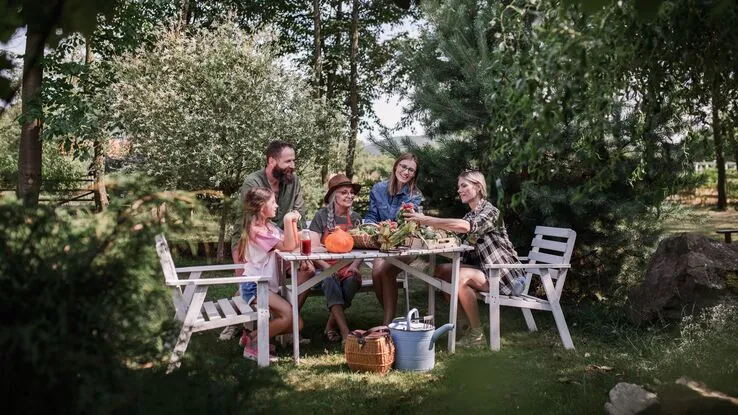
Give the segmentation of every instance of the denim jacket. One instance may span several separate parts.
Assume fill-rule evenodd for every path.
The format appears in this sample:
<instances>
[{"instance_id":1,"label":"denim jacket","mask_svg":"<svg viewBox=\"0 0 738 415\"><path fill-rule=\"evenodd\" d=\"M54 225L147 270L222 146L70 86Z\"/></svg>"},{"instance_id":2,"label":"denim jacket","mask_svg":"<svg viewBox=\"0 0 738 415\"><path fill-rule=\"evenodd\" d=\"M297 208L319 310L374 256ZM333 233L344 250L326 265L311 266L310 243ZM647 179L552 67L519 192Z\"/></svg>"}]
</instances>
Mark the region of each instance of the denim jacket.
<instances>
[{"instance_id":1,"label":"denim jacket","mask_svg":"<svg viewBox=\"0 0 738 415\"><path fill-rule=\"evenodd\" d=\"M416 187L412 195L409 192L409 188L406 184L397 195L393 196L389 195L389 181L385 180L374 185L371 190L370 195L370 205L364 220L369 223L377 223L386 220L394 220L403 203L411 203L418 209L422 203L422 194Z\"/></svg>"}]
</instances>

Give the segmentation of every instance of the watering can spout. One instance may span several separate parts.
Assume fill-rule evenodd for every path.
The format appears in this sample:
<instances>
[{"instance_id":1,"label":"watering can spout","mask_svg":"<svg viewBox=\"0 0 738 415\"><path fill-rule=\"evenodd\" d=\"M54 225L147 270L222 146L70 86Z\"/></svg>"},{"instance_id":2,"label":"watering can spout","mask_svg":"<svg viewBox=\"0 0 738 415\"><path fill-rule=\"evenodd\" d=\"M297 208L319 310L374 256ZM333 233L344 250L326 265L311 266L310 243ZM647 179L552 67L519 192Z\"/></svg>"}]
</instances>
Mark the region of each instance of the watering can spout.
<instances>
[{"instance_id":1,"label":"watering can spout","mask_svg":"<svg viewBox=\"0 0 738 415\"><path fill-rule=\"evenodd\" d=\"M454 328L456 326L452 323L448 323L436 329L430 341L429 348L427 349L431 350L433 348L436 341L440 336L446 333Z\"/></svg>"}]
</instances>

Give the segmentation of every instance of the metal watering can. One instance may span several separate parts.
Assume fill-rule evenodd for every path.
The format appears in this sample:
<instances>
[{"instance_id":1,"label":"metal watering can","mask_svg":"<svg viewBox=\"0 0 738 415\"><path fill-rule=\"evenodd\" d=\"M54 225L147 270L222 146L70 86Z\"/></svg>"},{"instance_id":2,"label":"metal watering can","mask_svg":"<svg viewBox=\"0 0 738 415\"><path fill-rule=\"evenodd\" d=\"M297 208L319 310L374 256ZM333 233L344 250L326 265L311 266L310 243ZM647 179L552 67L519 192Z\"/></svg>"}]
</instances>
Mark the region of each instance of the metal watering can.
<instances>
[{"instance_id":1,"label":"metal watering can","mask_svg":"<svg viewBox=\"0 0 738 415\"><path fill-rule=\"evenodd\" d=\"M405 318L396 318L389 326L392 339L395 345L395 368L399 370L421 372L431 370L435 364L435 341L443 334L454 328L454 324L450 323L444 325L437 329L431 324L419 321L418 309L411 309Z\"/></svg>"}]
</instances>

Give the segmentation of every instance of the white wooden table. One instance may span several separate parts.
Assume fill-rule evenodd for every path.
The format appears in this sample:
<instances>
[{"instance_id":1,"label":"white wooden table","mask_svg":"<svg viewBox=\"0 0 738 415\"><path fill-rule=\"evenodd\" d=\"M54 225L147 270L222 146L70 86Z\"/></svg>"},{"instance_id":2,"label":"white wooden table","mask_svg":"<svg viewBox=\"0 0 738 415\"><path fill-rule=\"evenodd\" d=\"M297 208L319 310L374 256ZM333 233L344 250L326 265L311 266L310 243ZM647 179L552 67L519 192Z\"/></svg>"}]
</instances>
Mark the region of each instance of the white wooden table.
<instances>
[{"instance_id":1,"label":"white wooden table","mask_svg":"<svg viewBox=\"0 0 738 415\"><path fill-rule=\"evenodd\" d=\"M291 277L293 286L288 301L292 304L293 330L293 350L295 363L299 363L299 334L298 330L299 312L297 307L299 295L310 289L355 259L368 260L366 259L382 258L412 276L422 280L429 285L429 290L438 289L451 293L449 321L455 323L457 315L458 293L458 275L460 264L461 252L473 250L473 246L463 245L462 246L428 249L412 249L389 252L382 252L375 250L355 250L348 253L340 254L321 252L314 252L309 255L304 255L297 252L276 252L282 259L291 263ZM294 288L297 283L297 271L301 260L337 260L338 262L329 268ZM435 265L436 254L452 259L452 276L450 284L432 276ZM400 257L429 256L428 273L402 262ZM455 337L456 329L454 328L448 333L448 349L450 353L455 353ZM429 304L429 309L434 310L434 304ZM430 296L432 302L434 297Z\"/></svg>"}]
</instances>

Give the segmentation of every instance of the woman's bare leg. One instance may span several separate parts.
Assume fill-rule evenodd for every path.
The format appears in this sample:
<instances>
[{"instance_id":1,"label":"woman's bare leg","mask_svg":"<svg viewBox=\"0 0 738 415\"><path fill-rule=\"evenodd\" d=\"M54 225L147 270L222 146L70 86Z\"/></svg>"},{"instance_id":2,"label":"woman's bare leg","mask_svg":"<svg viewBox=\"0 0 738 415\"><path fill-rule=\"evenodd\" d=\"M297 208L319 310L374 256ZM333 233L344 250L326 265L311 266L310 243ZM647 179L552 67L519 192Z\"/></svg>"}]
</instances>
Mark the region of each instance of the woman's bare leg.
<instances>
[{"instance_id":1,"label":"woman's bare leg","mask_svg":"<svg viewBox=\"0 0 738 415\"><path fill-rule=\"evenodd\" d=\"M398 300L398 294L397 275L400 271L400 269L381 259L377 259L374 263L372 271L372 278L376 295L384 311L383 320L382 325L388 325L394 319Z\"/></svg>"},{"instance_id":2,"label":"woman's bare leg","mask_svg":"<svg viewBox=\"0 0 738 415\"><path fill-rule=\"evenodd\" d=\"M482 271L475 268L461 266L459 270L459 290L458 297L460 308L466 315L472 328L480 327L481 323L476 295L476 291L484 291L488 290L488 283ZM434 276L450 283L451 281L451 264L440 264L435 271ZM451 297L444 292L444 296L448 302Z\"/></svg>"}]
</instances>

